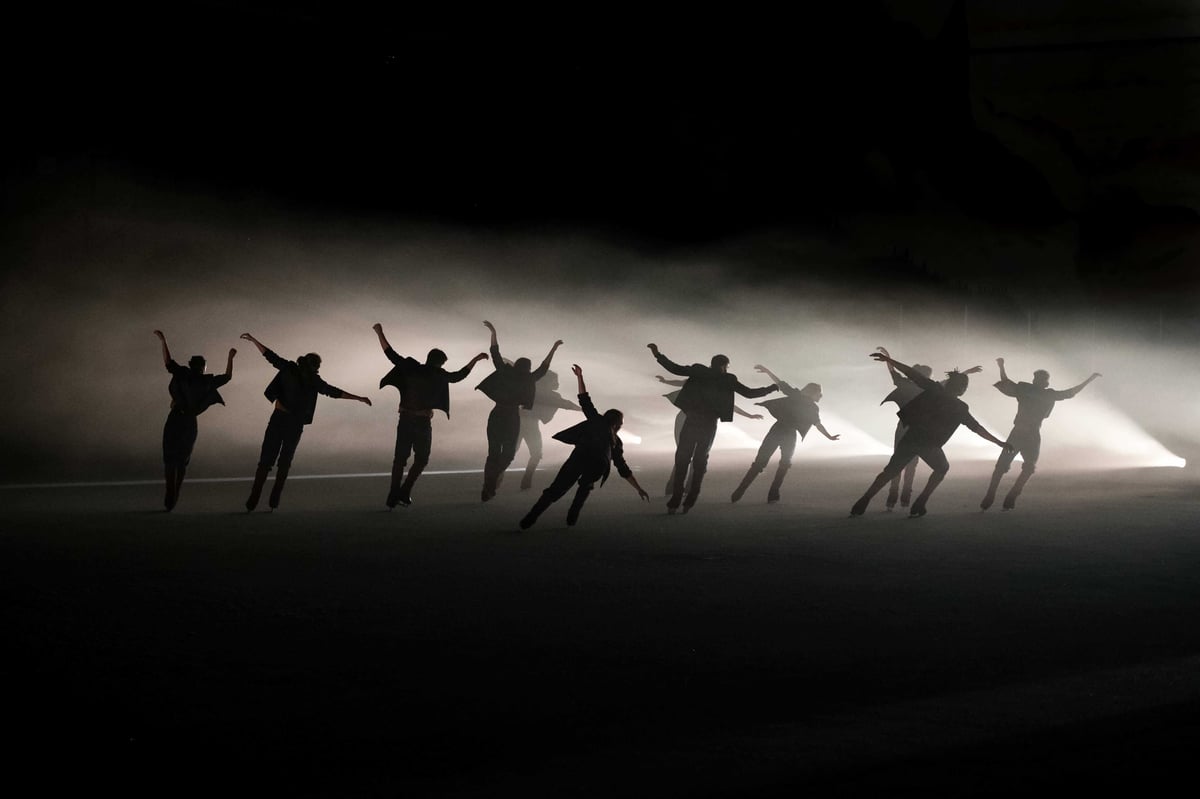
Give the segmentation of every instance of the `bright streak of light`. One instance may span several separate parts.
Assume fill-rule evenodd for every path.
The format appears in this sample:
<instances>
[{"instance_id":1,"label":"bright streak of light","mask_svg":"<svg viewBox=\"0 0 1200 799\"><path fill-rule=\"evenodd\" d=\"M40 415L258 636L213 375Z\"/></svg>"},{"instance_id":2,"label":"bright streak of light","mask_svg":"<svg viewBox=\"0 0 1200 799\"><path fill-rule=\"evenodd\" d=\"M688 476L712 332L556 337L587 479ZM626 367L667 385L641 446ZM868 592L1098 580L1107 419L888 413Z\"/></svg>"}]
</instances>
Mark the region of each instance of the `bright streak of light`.
<instances>
[{"instance_id":1,"label":"bright streak of light","mask_svg":"<svg viewBox=\"0 0 1200 799\"><path fill-rule=\"evenodd\" d=\"M840 435L840 439L836 441L827 440L819 431L811 430L802 445L805 455L828 458L867 456L890 456L893 450L892 446L879 440L835 414L821 410L822 425L833 435Z\"/></svg>"},{"instance_id":2,"label":"bright streak of light","mask_svg":"<svg viewBox=\"0 0 1200 799\"><path fill-rule=\"evenodd\" d=\"M618 436L625 445L641 445L643 438L623 428L618 432Z\"/></svg>"}]
</instances>

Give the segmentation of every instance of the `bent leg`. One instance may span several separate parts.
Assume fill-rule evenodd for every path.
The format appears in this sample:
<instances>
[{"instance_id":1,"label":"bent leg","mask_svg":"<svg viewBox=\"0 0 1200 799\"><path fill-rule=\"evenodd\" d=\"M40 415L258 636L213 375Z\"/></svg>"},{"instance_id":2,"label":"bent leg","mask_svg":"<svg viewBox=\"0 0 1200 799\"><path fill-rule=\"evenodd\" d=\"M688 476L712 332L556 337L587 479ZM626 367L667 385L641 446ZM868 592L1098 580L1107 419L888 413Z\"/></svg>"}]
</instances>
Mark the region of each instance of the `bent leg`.
<instances>
[{"instance_id":1,"label":"bent leg","mask_svg":"<svg viewBox=\"0 0 1200 799\"><path fill-rule=\"evenodd\" d=\"M780 452L780 459L774 479L769 489L767 499L768 503L778 502L780 498L780 491L785 477L791 467L797 440L797 431L793 428L788 428L782 435L779 446Z\"/></svg>"},{"instance_id":2,"label":"bent leg","mask_svg":"<svg viewBox=\"0 0 1200 799\"><path fill-rule=\"evenodd\" d=\"M390 508L394 508L401 498L404 472L413 448L414 434L410 418L401 413L398 419L390 484L386 504Z\"/></svg>"},{"instance_id":3,"label":"bent leg","mask_svg":"<svg viewBox=\"0 0 1200 799\"><path fill-rule=\"evenodd\" d=\"M852 508L850 512L852 516L862 515L868 507L871 500L884 486L889 484L893 478L901 473L904 467L914 455L911 446L900 443L892 457Z\"/></svg>"},{"instance_id":4,"label":"bent leg","mask_svg":"<svg viewBox=\"0 0 1200 799\"><path fill-rule=\"evenodd\" d=\"M949 470L949 463L941 447L930 447L920 453L920 457L931 467L932 472L923 490L914 503L910 511L910 516L922 516L926 514L926 505L929 498L944 479Z\"/></svg>"},{"instance_id":5,"label":"bent leg","mask_svg":"<svg viewBox=\"0 0 1200 799\"><path fill-rule=\"evenodd\" d=\"M683 501L685 511L694 505L700 494L702 483L706 474L709 455L715 436L719 419L704 417L696 427L695 445L692 457L692 472L688 487L687 494Z\"/></svg>"},{"instance_id":6,"label":"bent leg","mask_svg":"<svg viewBox=\"0 0 1200 799\"><path fill-rule=\"evenodd\" d=\"M999 485L1004 475L1008 472L1017 453L1015 449L1011 452L1002 448L992 473L987 491L980 504L981 509L988 510L994 502ZM1010 442L1013 436L1010 432Z\"/></svg>"}]
</instances>

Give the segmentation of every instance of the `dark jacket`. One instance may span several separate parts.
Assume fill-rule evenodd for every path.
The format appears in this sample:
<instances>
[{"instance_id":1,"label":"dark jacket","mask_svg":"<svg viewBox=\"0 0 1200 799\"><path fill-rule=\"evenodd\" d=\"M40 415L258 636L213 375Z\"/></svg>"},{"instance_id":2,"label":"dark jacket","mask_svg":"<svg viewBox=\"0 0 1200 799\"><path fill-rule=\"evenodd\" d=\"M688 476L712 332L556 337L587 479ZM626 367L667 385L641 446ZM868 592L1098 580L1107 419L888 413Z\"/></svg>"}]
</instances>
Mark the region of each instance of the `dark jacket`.
<instances>
[{"instance_id":1,"label":"dark jacket","mask_svg":"<svg viewBox=\"0 0 1200 799\"><path fill-rule=\"evenodd\" d=\"M615 463L619 474L626 479L633 474L623 456L623 446L619 437L613 434L610 422L597 411L588 394L584 393L579 395L579 404L586 418L581 422L554 435L553 438L576 447L574 455L591 461L596 473L602 474L601 482L606 481L611 471L610 464Z\"/></svg>"},{"instance_id":2,"label":"dark jacket","mask_svg":"<svg viewBox=\"0 0 1200 799\"><path fill-rule=\"evenodd\" d=\"M342 398L344 391L325 382L318 374L302 368L295 362L284 359L267 348L263 354L266 360L279 371L263 393L271 402L278 402L290 413L301 420L302 424L308 425L313 421L318 393L334 398Z\"/></svg>"},{"instance_id":3,"label":"dark jacket","mask_svg":"<svg viewBox=\"0 0 1200 799\"><path fill-rule=\"evenodd\" d=\"M1057 401L1072 398L1079 392L1075 389L1055 390L1048 388L1039 388L1030 383L1023 382L1015 383L1005 378L993 384L1000 392L1018 400L1018 411L1014 421L1014 426L1039 429L1042 423L1051 413Z\"/></svg>"},{"instance_id":4,"label":"dark jacket","mask_svg":"<svg viewBox=\"0 0 1200 799\"><path fill-rule=\"evenodd\" d=\"M527 409L533 409L536 393L536 382L546 375L549 365L543 365L528 373L520 373L511 365L505 362L500 353L498 346L494 345L489 351L496 369L482 381L476 388L481 391L498 405L518 405Z\"/></svg>"},{"instance_id":5,"label":"dark jacket","mask_svg":"<svg viewBox=\"0 0 1200 799\"><path fill-rule=\"evenodd\" d=\"M900 409L897 415L902 423L911 430L906 435L918 436L931 445L939 447L944 445L961 424L984 436L988 431L969 413L969 406L940 383L910 370L906 375L923 391Z\"/></svg>"},{"instance_id":6,"label":"dark jacket","mask_svg":"<svg viewBox=\"0 0 1200 799\"><path fill-rule=\"evenodd\" d=\"M224 374L217 375L196 373L187 366L182 366L172 359L166 365L166 369L173 376L168 386L172 410L197 417L214 404L225 404L217 389L229 382L230 377Z\"/></svg>"},{"instance_id":7,"label":"dark jacket","mask_svg":"<svg viewBox=\"0 0 1200 799\"><path fill-rule=\"evenodd\" d=\"M442 368L421 363L410 357L399 355L389 346L383 352L395 366L379 381L379 387L392 386L397 388L401 396L400 409L418 412L441 410L449 417L449 383L456 383L466 378L474 366L474 361L454 372L448 372Z\"/></svg>"},{"instance_id":8,"label":"dark jacket","mask_svg":"<svg viewBox=\"0 0 1200 799\"><path fill-rule=\"evenodd\" d=\"M788 426L795 427L802 440L813 425L820 423L818 404L787 383L779 383L779 390L786 396L757 403L768 411L774 418Z\"/></svg>"},{"instance_id":9,"label":"dark jacket","mask_svg":"<svg viewBox=\"0 0 1200 799\"><path fill-rule=\"evenodd\" d=\"M674 400L676 406L688 414L715 416L726 423L733 420L734 392L749 398L761 398L777 389L774 385L758 388L749 388L740 383L734 375L699 363L681 367L658 352L654 357L664 368L674 374L688 378Z\"/></svg>"}]
</instances>

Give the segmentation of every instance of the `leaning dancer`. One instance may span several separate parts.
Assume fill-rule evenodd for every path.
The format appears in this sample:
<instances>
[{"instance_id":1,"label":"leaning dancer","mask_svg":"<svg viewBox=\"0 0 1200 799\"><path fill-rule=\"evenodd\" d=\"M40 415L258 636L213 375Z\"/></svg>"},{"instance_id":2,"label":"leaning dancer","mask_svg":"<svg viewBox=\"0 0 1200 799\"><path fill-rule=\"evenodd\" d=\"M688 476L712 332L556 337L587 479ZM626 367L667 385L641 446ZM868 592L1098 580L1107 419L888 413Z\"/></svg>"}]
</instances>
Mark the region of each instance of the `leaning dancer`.
<instances>
[{"instance_id":1,"label":"leaning dancer","mask_svg":"<svg viewBox=\"0 0 1200 799\"><path fill-rule=\"evenodd\" d=\"M968 405L960 399L970 383L967 374L956 371L950 372L944 385L922 375L911 366L896 361L883 352L876 352L869 356L879 361L888 362L922 389L921 393L901 409L898 414L907 429L896 445L894 456L850 511L852 516L862 515L873 497L899 473L914 456L919 457L931 467L932 473L925 487L910 509L910 516L925 516L927 502L950 468L942 448L960 425L965 425L975 433L1007 450L1012 447L991 434L970 414Z\"/></svg>"},{"instance_id":2,"label":"leaning dancer","mask_svg":"<svg viewBox=\"0 0 1200 799\"><path fill-rule=\"evenodd\" d=\"M393 508L398 504L406 507L412 504L411 492L414 484L428 463L432 440L432 419L435 410L442 410L449 419L449 384L459 382L467 377L477 362L488 357L486 353L480 353L459 370L450 373L442 368L448 358L441 349L430 349L424 365L410 357L400 356L390 345L379 322L372 325L385 355L394 366L380 381L380 388L390 385L397 388L401 397L389 493L386 502L388 508ZM409 455L413 455L413 463L405 479L404 472Z\"/></svg>"},{"instance_id":3,"label":"leaning dancer","mask_svg":"<svg viewBox=\"0 0 1200 799\"><path fill-rule=\"evenodd\" d=\"M164 425L162 444L165 473L165 487L164 506L170 512L176 504L198 433L197 417L214 404L225 404L217 389L231 380L236 349L229 349L226 372L221 375L206 374L206 359L198 354L189 359L187 368L172 360L163 332L155 329L154 334L160 340L164 365L172 377L168 387L171 400L170 411Z\"/></svg>"},{"instance_id":4,"label":"leaning dancer","mask_svg":"<svg viewBox=\"0 0 1200 799\"><path fill-rule=\"evenodd\" d=\"M555 439L573 445L574 449L550 485L520 523L521 529L528 529L549 506L562 497L574 484L579 484L565 522L571 527L577 522L580 512L598 479L602 484L607 480L614 462L621 477L631 484L643 500L648 500L649 496L638 483L624 459L622 443L618 435L623 422L623 414L620 410L611 409L602 414L597 411L587 392L581 367L573 364L572 369L577 378L580 405L586 417L585 421L554 435Z\"/></svg>"},{"instance_id":5,"label":"leaning dancer","mask_svg":"<svg viewBox=\"0 0 1200 799\"><path fill-rule=\"evenodd\" d=\"M684 410L678 410L674 424L674 439L676 447L678 447L681 433L686 417ZM735 404L732 411L737 415L754 420L761 420L764 415L757 413L751 414ZM657 380L666 385L681 387L685 384L687 380L665 378L660 375L655 375ZM672 468L666 484L665 495L670 496L672 492L674 483L674 469ZM676 405L676 401L681 392L677 390L663 395L672 405Z\"/></svg>"},{"instance_id":6,"label":"leaning dancer","mask_svg":"<svg viewBox=\"0 0 1200 799\"><path fill-rule=\"evenodd\" d=\"M1025 485L1034 473L1040 453L1041 437L1040 430L1042 422L1050 415L1057 401L1071 399L1101 375L1094 372L1082 383L1065 390L1049 389L1050 374L1044 370L1035 370L1032 383L1015 383L1007 377L1004 358L996 358L1000 373L1000 380L993 385L1002 393L1018 400L1018 411L1008 440L1014 449L1002 452L997 462L986 494L980 505L983 510L990 509L1004 474L1008 472L1015 456L1020 453L1022 460L1021 471L1003 502L1003 510L1012 510Z\"/></svg>"},{"instance_id":7,"label":"leaning dancer","mask_svg":"<svg viewBox=\"0 0 1200 799\"><path fill-rule=\"evenodd\" d=\"M489 415L487 426L488 454L485 464L481 500L486 502L493 498L504 472L514 459L520 433L520 408L532 409L536 394L536 382L546 375L556 350L564 342L556 340L546 357L536 370L530 371L531 361L527 358L518 358L510 365L501 357L495 327L488 321L483 321L491 334L490 352L495 368L477 387L496 404Z\"/></svg>"},{"instance_id":8,"label":"leaning dancer","mask_svg":"<svg viewBox=\"0 0 1200 799\"><path fill-rule=\"evenodd\" d=\"M264 485L272 467L278 462L278 469L269 500L269 506L272 510L278 507L292 460L305 426L313 421L318 392L332 398L345 398L371 405L371 399L354 395L326 383L318 374L321 364L321 357L316 352L303 355L293 362L282 358L247 332L239 337L251 342L278 372L264 392L268 400L274 402L274 410L267 426L251 492L245 504L248 511L253 511L257 505Z\"/></svg>"},{"instance_id":9,"label":"leaning dancer","mask_svg":"<svg viewBox=\"0 0 1200 799\"><path fill-rule=\"evenodd\" d=\"M774 479L768 491L767 503L777 503L780 498L780 490L785 477L791 466L792 457L796 446L797 432L802 441L811 428L815 428L831 441L837 441L841 435L831 435L820 421L818 403L822 397L821 385L811 382L798 390L779 378L764 365L756 365L755 370L765 374L777 384L784 397L757 403L765 408L777 420L766 434L755 459L731 497L732 502L738 502L757 476L764 471L776 449L780 450L780 459Z\"/></svg>"},{"instance_id":10,"label":"leaning dancer","mask_svg":"<svg viewBox=\"0 0 1200 799\"><path fill-rule=\"evenodd\" d=\"M752 389L741 384L734 375L728 372L729 358L720 354L712 356L709 367L698 363L682 367L660 353L656 344L652 343L647 345L660 365L673 374L688 378L677 397L676 404L685 414L685 422L681 430L674 461L674 484L667 504L668 514L675 514L682 504L682 513L687 513L697 500L707 468L709 454L719 421L732 421L735 391L748 398L759 398L776 390L778 386L772 385ZM687 495L684 499L685 480L691 467L691 476L687 483Z\"/></svg>"}]
</instances>

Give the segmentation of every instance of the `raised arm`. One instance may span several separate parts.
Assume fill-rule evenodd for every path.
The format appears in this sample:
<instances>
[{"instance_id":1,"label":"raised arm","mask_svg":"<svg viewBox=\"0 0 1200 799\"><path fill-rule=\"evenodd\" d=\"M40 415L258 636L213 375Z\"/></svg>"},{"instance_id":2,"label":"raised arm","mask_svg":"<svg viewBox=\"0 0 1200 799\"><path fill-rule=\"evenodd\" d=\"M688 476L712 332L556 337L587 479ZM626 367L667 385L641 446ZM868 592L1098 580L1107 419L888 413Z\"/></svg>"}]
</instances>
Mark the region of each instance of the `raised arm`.
<instances>
[{"instance_id":1,"label":"raised arm","mask_svg":"<svg viewBox=\"0 0 1200 799\"><path fill-rule=\"evenodd\" d=\"M1005 361L1003 357L998 357L996 361L1000 374L1000 380L1006 382L1012 382L1007 375L1005 367Z\"/></svg>"},{"instance_id":2,"label":"raised arm","mask_svg":"<svg viewBox=\"0 0 1200 799\"><path fill-rule=\"evenodd\" d=\"M260 342L253 336L249 333L243 333L239 338L250 342L255 345L259 352L265 356L268 348Z\"/></svg>"},{"instance_id":3,"label":"raised arm","mask_svg":"<svg viewBox=\"0 0 1200 799\"><path fill-rule=\"evenodd\" d=\"M1055 392L1057 399L1069 399L1075 396L1097 378L1103 376L1099 373L1092 373L1088 378L1081 383L1071 388L1064 390Z\"/></svg>"},{"instance_id":4,"label":"raised arm","mask_svg":"<svg viewBox=\"0 0 1200 799\"><path fill-rule=\"evenodd\" d=\"M734 386L734 391L743 396L750 398L756 398L761 397L778 390L778 385L774 383L770 385L758 388L750 388L740 383L740 381L735 381Z\"/></svg>"},{"instance_id":5,"label":"raised arm","mask_svg":"<svg viewBox=\"0 0 1200 799\"><path fill-rule=\"evenodd\" d=\"M875 352L869 356L878 361L885 362L891 367L893 367L918 386L923 389L928 389L939 384L930 378L923 375L915 370L910 366L896 361L884 352Z\"/></svg>"},{"instance_id":6,"label":"raised arm","mask_svg":"<svg viewBox=\"0 0 1200 799\"><path fill-rule=\"evenodd\" d=\"M452 383L461 381L469 375L476 363L489 357L487 353L479 353L461 369L447 374L447 380Z\"/></svg>"},{"instance_id":7,"label":"raised arm","mask_svg":"<svg viewBox=\"0 0 1200 799\"><path fill-rule=\"evenodd\" d=\"M771 380L777 384L780 384L784 382L776 375L763 365L759 364L754 366L754 369L759 372L767 375Z\"/></svg>"},{"instance_id":8,"label":"raised arm","mask_svg":"<svg viewBox=\"0 0 1200 799\"><path fill-rule=\"evenodd\" d=\"M577 379L578 394L586 394L587 392L582 369L578 364L572 364L572 371Z\"/></svg>"},{"instance_id":9,"label":"raised arm","mask_svg":"<svg viewBox=\"0 0 1200 799\"><path fill-rule=\"evenodd\" d=\"M383 331L381 323L376 323L371 327L377 335L378 340L382 350L386 353L388 350L392 349Z\"/></svg>"},{"instance_id":10,"label":"raised arm","mask_svg":"<svg viewBox=\"0 0 1200 799\"><path fill-rule=\"evenodd\" d=\"M890 359L890 353L883 347L881 346L876 348L877 352L881 353L889 359L884 361L888 369L890 378L891 378L894 384L899 385L900 381L904 379L902 375L897 371Z\"/></svg>"},{"instance_id":11,"label":"raised arm","mask_svg":"<svg viewBox=\"0 0 1200 799\"><path fill-rule=\"evenodd\" d=\"M599 419L601 415L592 402L586 388L581 366L572 364L572 371L577 377L578 392L581 408L586 418L590 420Z\"/></svg>"},{"instance_id":12,"label":"raised arm","mask_svg":"<svg viewBox=\"0 0 1200 799\"><path fill-rule=\"evenodd\" d=\"M232 378L233 372L233 364L237 351L235 348L230 348L227 358L227 367L225 373L225 377L227 380Z\"/></svg>"},{"instance_id":13,"label":"raised arm","mask_svg":"<svg viewBox=\"0 0 1200 799\"><path fill-rule=\"evenodd\" d=\"M667 385L678 387L683 386L686 382L686 380L678 379L669 379L665 378L660 375L655 375L656 379L660 382Z\"/></svg>"},{"instance_id":14,"label":"raised arm","mask_svg":"<svg viewBox=\"0 0 1200 799\"><path fill-rule=\"evenodd\" d=\"M544 359L537 369L532 372L535 381L540 379L545 376L549 369L551 362L556 351L563 344L563 340L556 340L552 346Z\"/></svg>"},{"instance_id":15,"label":"raised arm","mask_svg":"<svg viewBox=\"0 0 1200 799\"><path fill-rule=\"evenodd\" d=\"M734 407L734 412L739 415L751 419L762 419L763 415L759 413L752 414L748 412L736 405Z\"/></svg>"},{"instance_id":16,"label":"raised arm","mask_svg":"<svg viewBox=\"0 0 1200 799\"><path fill-rule=\"evenodd\" d=\"M171 358L168 346L164 335L161 330L154 330L153 333L160 340L162 355L164 366L170 367L169 366Z\"/></svg>"},{"instance_id":17,"label":"raised arm","mask_svg":"<svg viewBox=\"0 0 1200 799\"><path fill-rule=\"evenodd\" d=\"M326 396L336 399L348 399L364 403L369 406L373 404L369 398L358 396L330 384L317 377L317 391Z\"/></svg>"},{"instance_id":18,"label":"raised arm","mask_svg":"<svg viewBox=\"0 0 1200 799\"><path fill-rule=\"evenodd\" d=\"M656 344L652 343L647 345L655 358L662 367L673 374L685 377L690 377L691 373L689 369L673 362L660 352Z\"/></svg>"}]
</instances>

